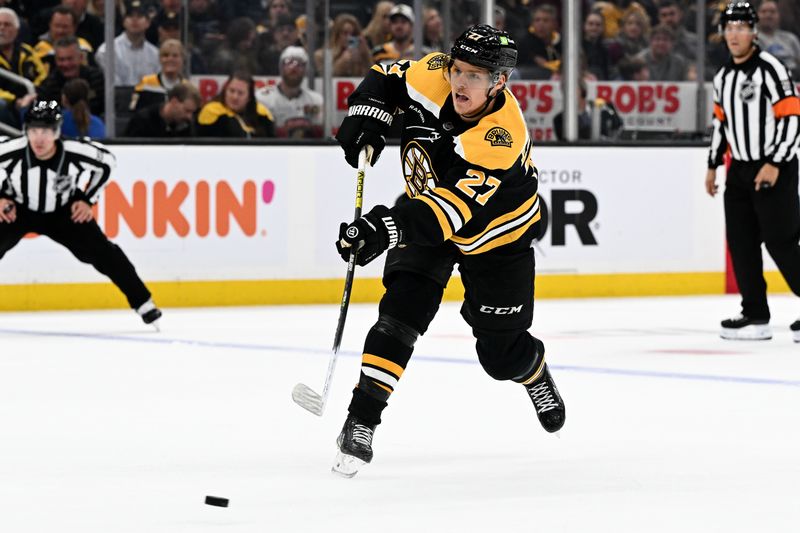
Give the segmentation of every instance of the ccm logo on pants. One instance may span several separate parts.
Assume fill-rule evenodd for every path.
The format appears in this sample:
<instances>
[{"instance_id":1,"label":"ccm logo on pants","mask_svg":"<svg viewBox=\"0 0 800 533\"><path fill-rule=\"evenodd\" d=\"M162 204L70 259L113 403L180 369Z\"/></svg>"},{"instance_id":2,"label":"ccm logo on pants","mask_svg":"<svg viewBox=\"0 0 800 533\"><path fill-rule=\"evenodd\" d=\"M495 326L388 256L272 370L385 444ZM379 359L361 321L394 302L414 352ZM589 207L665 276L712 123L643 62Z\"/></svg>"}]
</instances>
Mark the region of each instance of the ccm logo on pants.
<instances>
[{"instance_id":1,"label":"ccm logo on pants","mask_svg":"<svg viewBox=\"0 0 800 533\"><path fill-rule=\"evenodd\" d=\"M517 313L521 312L523 305L512 307L494 307L483 305L480 306L480 312L488 314L505 315Z\"/></svg>"}]
</instances>

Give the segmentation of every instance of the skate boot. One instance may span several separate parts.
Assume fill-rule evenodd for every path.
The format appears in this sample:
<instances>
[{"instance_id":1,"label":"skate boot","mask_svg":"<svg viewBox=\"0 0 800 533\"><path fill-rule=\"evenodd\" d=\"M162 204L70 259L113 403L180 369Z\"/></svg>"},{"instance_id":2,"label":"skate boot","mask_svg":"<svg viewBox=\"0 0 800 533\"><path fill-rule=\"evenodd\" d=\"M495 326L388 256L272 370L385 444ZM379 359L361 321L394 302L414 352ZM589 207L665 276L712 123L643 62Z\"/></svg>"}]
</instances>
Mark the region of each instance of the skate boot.
<instances>
[{"instance_id":1,"label":"skate boot","mask_svg":"<svg viewBox=\"0 0 800 533\"><path fill-rule=\"evenodd\" d=\"M720 334L721 338L728 340L768 340L772 338L772 332L769 323L769 319L752 319L741 314L732 318L721 321L721 330Z\"/></svg>"},{"instance_id":2,"label":"skate boot","mask_svg":"<svg viewBox=\"0 0 800 533\"><path fill-rule=\"evenodd\" d=\"M790 325L790 329L792 332L792 334L794 342L800 342L800 319L799 319L795 321Z\"/></svg>"},{"instance_id":3,"label":"skate boot","mask_svg":"<svg viewBox=\"0 0 800 533\"><path fill-rule=\"evenodd\" d=\"M153 326L157 331L160 331L159 324L158 322L162 315L161 310L157 308L151 298L146 302L135 310L139 314L145 324Z\"/></svg>"},{"instance_id":4,"label":"skate boot","mask_svg":"<svg viewBox=\"0 0 800 533\"><path fill-rule=\"evenodd\" d=\"M376 426L367 425L352 415L348 415L337 441L338 453L331 471L347 478L353 477L363 465L371 462L373 455L371 444L374 432Z\"/></svg>"},{"instance_id":5,"label":"skate boot","mask_svg":"<svg viewBox=\"0 0 800 533\"><path fill-rule=\"evenodd\" d=\"M542 374L535 380L529 384L523 384L534 405L538 419L545 430L551 433L559 431L563 426L565 422L565 405L549 372L547 365L545 364Z\"/></svg>"}]
</instances>

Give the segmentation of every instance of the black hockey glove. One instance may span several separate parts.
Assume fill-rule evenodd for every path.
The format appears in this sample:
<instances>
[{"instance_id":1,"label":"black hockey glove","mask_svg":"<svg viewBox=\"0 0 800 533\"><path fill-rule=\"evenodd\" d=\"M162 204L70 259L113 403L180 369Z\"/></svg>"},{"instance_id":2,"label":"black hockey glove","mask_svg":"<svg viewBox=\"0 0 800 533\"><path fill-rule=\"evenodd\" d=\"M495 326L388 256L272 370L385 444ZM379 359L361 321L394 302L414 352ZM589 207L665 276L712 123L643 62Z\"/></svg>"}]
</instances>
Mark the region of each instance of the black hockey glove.
<instances>
[{"instance_id":1,"label":"black hockey glove","mask_svg":"<svg viewBox=\"0 0 800 533\"><path fill-rule=\"evenodd\" d=\"M397 226L390 210L386 206L378 205L365 215L350 224L341 223L339 233L339 239L336 243L337 250L344 261L348 262L353 246L358 253L356 264L363 267L382 254L385 250L393 248L401 242L402 234Z\"/></svg>"},{"instance_id":2,"label":"black hockey glove","mask_svg":"<svg viewBox=\"0 0 800 533\"><path fill-rule=\"evenodd\" d=\"M385 136L392 122L392 114L385 110L386 104L380 100L370 97L349 107L348 115L343 121L335 137L345 152L345 159L353 168L357 168L359 153L364 146L369 145L374 149L370 162L371 166L376 163L385 145Z\"/></svg>"}]
</instances>

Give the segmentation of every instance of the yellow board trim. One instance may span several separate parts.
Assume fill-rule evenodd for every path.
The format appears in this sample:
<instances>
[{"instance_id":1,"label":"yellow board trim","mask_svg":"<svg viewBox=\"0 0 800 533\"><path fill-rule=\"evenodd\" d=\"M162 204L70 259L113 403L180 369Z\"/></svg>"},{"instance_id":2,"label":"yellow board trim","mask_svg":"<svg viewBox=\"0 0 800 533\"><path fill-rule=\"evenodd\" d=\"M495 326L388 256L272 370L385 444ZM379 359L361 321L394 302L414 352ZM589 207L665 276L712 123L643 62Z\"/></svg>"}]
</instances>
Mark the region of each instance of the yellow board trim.
<instances>
[{"instance_id":1,"label":"yellow board trim","mask_svg":"<svg viewBox=\"0 0 800 533\"><path fill-rule=\"evenodd\" d=\"M330 304L340 304L343 285L343 279L305 280L207 281L147 282L158 305L164 307ZM603 274L558 274L538 273L536 279L536 298L577 298L725 294L725 274L721 272L696 272L691 273ZM119 290L110 283L72 283L56 284L0 285L0 311L60 310L126 308L127 304ZM352 303L378 302L384 291L380 278L356 278L351 296ZM779 272L765 272L770 293L788 293L789 289ZM454 276L445 291L444 301L461 301L464 291L460 278Z\"/></svg>"},{"instance_id":2,"label":"yellow board trim","mask_svg":"<svg viewBox=\"0 0 800 533\"><path fill-rule=\"evenodd\" d=\"M398 378L400 378L404 371L403 367L389 360L372 354L364 353L362 356L362 363L369 364L381 368L393 374Z\"/></svg>"}]
</instances>

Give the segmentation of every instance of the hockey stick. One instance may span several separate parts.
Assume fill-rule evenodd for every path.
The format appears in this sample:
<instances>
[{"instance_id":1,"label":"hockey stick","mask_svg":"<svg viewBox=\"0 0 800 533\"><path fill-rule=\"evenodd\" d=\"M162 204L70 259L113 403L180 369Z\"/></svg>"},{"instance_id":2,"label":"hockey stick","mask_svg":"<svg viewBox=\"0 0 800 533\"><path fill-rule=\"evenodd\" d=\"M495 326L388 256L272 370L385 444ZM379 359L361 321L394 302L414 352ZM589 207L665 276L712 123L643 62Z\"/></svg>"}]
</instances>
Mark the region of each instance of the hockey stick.
<instances>
[{"instance_id":1,"label":"hockey stick","mask_svg":"<svg viewBox=\"0 0 800 533\"><path fill-rule=\"evenodd\" d=\"M357 254L357 251L351 251L348 262L346 276L332 351L323 388L322 394L320 395L303 383L297 383L292 392L292 398L298 405L318 416L322 416L326 405L341 342L350 299L351 290L353 285ZM372 146L365 146L359 154L359 163L357 176L356 203L354 220L361 218L366 162L371 159Z\"/></svg>"}]
</instances>

